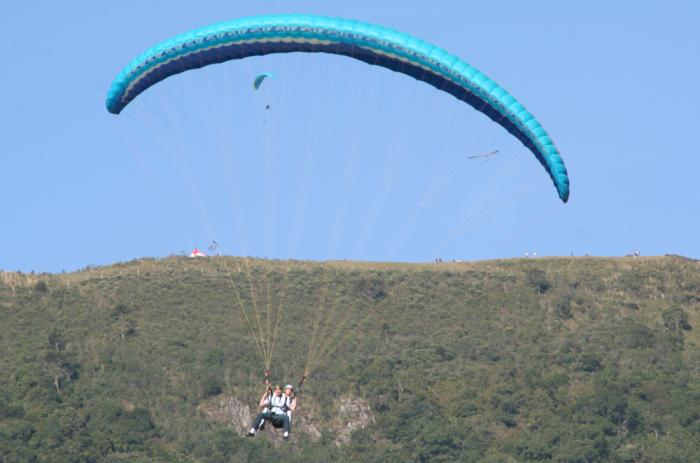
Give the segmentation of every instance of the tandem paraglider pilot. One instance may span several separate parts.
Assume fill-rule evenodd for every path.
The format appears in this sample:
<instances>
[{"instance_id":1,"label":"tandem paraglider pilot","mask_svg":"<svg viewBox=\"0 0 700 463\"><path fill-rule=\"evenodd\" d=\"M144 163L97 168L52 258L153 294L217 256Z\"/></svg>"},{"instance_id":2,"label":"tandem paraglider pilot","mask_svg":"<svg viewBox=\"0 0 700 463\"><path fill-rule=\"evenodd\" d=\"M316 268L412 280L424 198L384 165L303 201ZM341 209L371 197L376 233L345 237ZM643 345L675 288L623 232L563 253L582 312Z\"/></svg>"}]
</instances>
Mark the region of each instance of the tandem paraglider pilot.
<instances>
[{"instance_id":1,"label":"tandem paraglider pilot","mask_svg":"<svg viewBox=\"0 0 700 463\"><path fill-rule=\"evenodd\" d=\"M257 415L247 436L251 437L255 436L257 430L263 430L267 420L276 428L284 428L283 439L288 441L291 430L291 423L292 413L296 408L297 404L297 400L294 394L294 390L293 385L289 384L284 387L284 393L280 385L274 387L274 393L268 388L260 400L259 406L263 411Z\"/></svg>"}]
</instances>

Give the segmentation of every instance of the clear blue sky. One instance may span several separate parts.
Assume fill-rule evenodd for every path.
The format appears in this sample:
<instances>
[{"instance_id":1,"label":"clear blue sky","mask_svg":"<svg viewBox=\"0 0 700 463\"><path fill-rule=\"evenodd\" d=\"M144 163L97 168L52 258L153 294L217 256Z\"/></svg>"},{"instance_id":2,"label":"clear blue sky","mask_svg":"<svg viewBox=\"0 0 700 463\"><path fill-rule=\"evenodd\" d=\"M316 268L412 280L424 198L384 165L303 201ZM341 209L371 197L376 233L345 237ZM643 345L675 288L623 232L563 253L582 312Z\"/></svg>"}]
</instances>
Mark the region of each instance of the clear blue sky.
<instances>
[{"instance_id":1,"label":"clear blue sky","mask_svg":"<svg viewBox=\"0 0 700 463\"><path fill-rule=\"evenodd\" d=\"M700 205L698 128L700 123L700 3L693 1L481 2L431 1L171 1L10 2L0 14L0 97L0 151L2 210L0 269L54 272L148 256L167 256L218 240L223 253L287 258L428 261L434 258L471 260L516 256L535 251L540 255L623 255L638 249L645 255L673 253L700 258ZM547 175L531 154L499 127L463 103L411 78L341 57L322 55L276 55L223 64L177 76L146 92L118 117L104 110L105 93L117 71L145 49L173 35L242 16L284 12L313 13L360 19L404 30L457 54L500 83L535 114L552 136L566 162L571 177L571 199L562 205ZM276 74L258 93L251 90L252 78L261 71ZM500 149L492 159L465 161L466 155Z\"/></svg>"}]
</instances>

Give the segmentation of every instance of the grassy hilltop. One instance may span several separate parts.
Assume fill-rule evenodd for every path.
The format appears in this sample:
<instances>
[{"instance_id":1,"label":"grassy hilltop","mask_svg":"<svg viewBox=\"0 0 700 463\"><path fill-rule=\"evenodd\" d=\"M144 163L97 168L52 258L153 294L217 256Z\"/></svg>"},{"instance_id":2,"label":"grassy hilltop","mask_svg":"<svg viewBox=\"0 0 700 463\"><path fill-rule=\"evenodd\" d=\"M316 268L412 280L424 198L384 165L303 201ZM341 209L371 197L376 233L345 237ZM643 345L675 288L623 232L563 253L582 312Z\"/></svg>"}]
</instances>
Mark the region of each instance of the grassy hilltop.
<instances>
[{"instance_id":1,"label":"grassy hilltop","mask_svg":"<svg viewBox=\"0 0 700 463\"><path fill-rule=\"evenodd\" d=\"M633 462L700 462L700 262L678 257L622 258L548 258L436 264L323 263L252 260L230 257L195 259L176 257L159 260L147 259L64 274L0 273L0 462L167 462L296 461ZM269 429L253 440L240 435L261 394L262 363L249 326L263 344L278 312L282 316L272 358L274 381L297 382L310 357L317 365L304 385L291 443L280 443Z\"/></svg>"}]
</instances>

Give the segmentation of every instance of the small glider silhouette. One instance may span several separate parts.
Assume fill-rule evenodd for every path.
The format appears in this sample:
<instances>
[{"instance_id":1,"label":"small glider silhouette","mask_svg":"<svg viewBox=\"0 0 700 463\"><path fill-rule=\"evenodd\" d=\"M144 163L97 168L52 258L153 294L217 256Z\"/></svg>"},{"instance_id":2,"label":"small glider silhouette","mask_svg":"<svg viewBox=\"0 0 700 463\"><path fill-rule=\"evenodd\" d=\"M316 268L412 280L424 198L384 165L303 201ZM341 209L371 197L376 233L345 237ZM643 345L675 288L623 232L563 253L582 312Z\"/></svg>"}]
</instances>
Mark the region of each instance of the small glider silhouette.
<instances>
[{"instance_id":1,"label":"small glider silhouette","mask_svg":"<svg viewBox=\"0 0 700 463\"><path fill-rule=\"evenodd\" d=\"M473 159L488 158L494 156L499 153L499 150L495 150L493 151L481 154L473 155L466 157L469 159Z\"/></svg>"}]
</instances>

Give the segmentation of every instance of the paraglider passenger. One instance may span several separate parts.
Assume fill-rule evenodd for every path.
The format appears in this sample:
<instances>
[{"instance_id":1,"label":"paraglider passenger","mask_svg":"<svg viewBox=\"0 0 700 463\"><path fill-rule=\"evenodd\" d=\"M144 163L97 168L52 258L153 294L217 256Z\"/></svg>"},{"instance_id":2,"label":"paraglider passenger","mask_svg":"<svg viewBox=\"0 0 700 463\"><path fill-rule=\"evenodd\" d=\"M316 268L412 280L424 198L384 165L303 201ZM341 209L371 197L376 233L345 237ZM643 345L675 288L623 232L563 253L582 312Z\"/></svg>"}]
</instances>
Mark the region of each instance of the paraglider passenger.
<instances>
[{"instance_id":1,"label":"paraglider passenger","mask_svg":"<svg viewBox=\"0 0 700 463\"><path fill-rule=\"evenodd\" d=\"M292 385L289 384L284 387L284 394L280 386L276 386L272 394L269 389L264 393L260 400L259 407L264 410L257 415L247 435L251 437L255 436L256 431L264 421L268 421L276 428L282 427L284 429L283 440L289 440L289 435L291 431L291 419L292 413L296 408L297 403Z\"/></svg>"}]
</instances>

